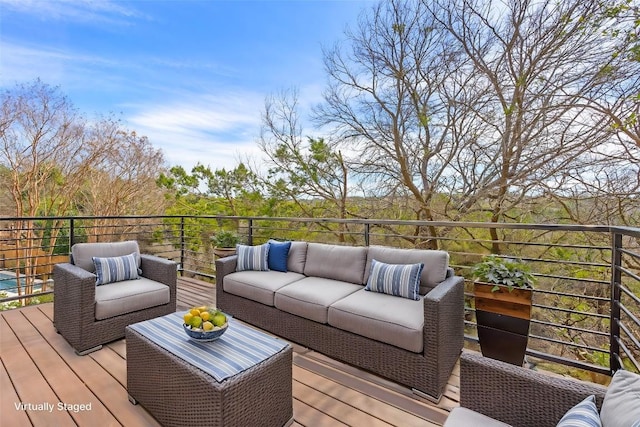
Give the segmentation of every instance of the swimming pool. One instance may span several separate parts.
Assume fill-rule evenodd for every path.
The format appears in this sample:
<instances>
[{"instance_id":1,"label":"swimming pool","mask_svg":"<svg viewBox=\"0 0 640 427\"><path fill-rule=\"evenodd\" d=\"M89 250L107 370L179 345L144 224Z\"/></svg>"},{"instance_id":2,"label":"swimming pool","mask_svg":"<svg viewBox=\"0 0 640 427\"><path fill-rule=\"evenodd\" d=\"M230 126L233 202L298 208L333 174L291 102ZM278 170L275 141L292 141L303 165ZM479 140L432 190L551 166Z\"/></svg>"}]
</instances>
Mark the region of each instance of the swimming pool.
<instances>
[{"instance_id":1,"label":"swimming pool","mask_svg":"<svg viewBox=\"0 0 640 427\"><path fill-rule=\"evenodd\" d=\"M15 273L3 271L0 274L0 292L5 292L13 294L17 294L17 286L18 286ZM25 282L25 278L20 276L20 285L24 290ZM33 291L36 292L41 290L41 285L37 283L34 287ZM40 282L38 279L36 282Z\"/></svg>"}]
</instances>

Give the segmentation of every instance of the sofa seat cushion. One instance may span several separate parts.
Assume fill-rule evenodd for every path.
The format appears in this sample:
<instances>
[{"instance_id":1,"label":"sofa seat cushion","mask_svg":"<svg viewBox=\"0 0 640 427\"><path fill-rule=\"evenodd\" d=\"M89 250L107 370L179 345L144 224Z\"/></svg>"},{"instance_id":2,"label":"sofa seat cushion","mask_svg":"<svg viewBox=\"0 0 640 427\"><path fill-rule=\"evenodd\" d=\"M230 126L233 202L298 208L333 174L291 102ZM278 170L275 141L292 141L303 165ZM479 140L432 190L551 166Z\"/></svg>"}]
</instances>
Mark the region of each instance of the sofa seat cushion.
<instances>
[{"instance_id":1,"label":"sofa seat cushion","mask_svg":"<svg viewBox=\"0 0 640 427\"><path fill-rule=\"evenodd\" d=\"M286 312L321 323L327 323L327 311L329 306L339 300L353 293L363 289L362 285L357 285L350 283L329 279L316 277L308 277L283 287L276 292L274 301L275 307Z\"/></svg>"},{"instance_id":2,"label":"sofa seat cushion","mask_svg":"<svg viewBox=\"0 0 640 427\"><path fill-rule=\"evenodd\" d=\"M95 290L95 319L101 320L144 309L169 303L170 299L170 290L167 285L145 278L140 279L124 281L97 286Z\"/></svg>"},{"instance_id":3,"label":"sofa seat cushion","mask_svg":"<svg viewBox=\"0 0 640 427\"><path fill-rule=\"evenodd\" d=\"M276 291L284 286L288 285L305 277L304 275L295 272L261 271L243 271L231 273L225 276L223 282L223 291L252 300L270 306L274 306L274 295Z\"/></svg>"},{"instance_id":4,"label":"sofa seat cushion","mask_svg":"<svg viewBox=\"0 0 640 427\"><path fill-rule=\"evenodd\" d=\"M464 407L455 407L450 413L443 427L510 427L510 425L494 419Z\"/></svg>"},{"instance_id":5,"label":"sofa seat cushion","mask_svg":"<svg viewBox=\"0 0 640 427\"><path fill-rule=\"evenodd\" d=\"M363 289L348 296L332 304L328 312L328 322L331 326L402 348L415 353L422 353L423 347L424 301L402 298L380 293L368 292Z\"/></svg>"}]
</instances>

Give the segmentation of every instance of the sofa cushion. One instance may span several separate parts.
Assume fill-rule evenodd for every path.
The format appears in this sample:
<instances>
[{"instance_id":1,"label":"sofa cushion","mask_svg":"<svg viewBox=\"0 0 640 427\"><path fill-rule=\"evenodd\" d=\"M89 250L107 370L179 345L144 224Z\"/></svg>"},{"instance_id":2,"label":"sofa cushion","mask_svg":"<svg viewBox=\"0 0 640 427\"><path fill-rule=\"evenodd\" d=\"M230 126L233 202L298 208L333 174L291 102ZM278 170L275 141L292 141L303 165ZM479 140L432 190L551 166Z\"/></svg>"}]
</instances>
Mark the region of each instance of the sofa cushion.
<instances>
[{"instance_id":1,"label":"sofa cushion","mask_svg":"<svg viewBox=\"0 0 640 427\"><path fill-rule=\"evenodd\" d=\"M131 254L117 257L93 257L96 279L96 285L100 285L127 280L139 279L139 271L135 254Z\"/></svg>"},{"instance_id":2,"label":"sofa cushion","mask_svg":"<svg viewBox=\"0 0 640 427\"><path fill-rule=\"evenodd\" d=\"M419 300L419 289L420 277L423 267L423 263L413 264L388 264L377 261L374 259L371 263L371 269L365 290L375 292L379 292L395 296L407 298L415 300Z\"/></svg>"},{"instance_id":3,"label":"sofa cushion","mask_svg":"<svg viewBox=\"0 0 640 427\"><path fill-rule=\"evenodd\" d=\"M489 417L485 415L463 407L455 407L450 413L443 427L511 427L510 425Z\"/></svg>"},{"instance_id":4,"label":"sofa cushion","mask_svg":"<svg viewBox=\"0 0 640 427\"><path fill-rule=\"evenodd\" d=\"M308 244L306 261L304 269L304 275L309 276L320 277L357 284L364 284L364 271L367 259L367 248L313 243Z\"/></svg>"},{"instance_id":5,"label":"sofa cushion","mask_svg":"<svg viewBox=\"0 0 640 427\"><path fill-rule=\"evenodd\" d=\"M614 374L604 397L600 414L603 427L640 427L640 375L621 369Z\"/></svg>"},{"instance_id":6,"label":"sofa cushion","mask_svg":"<svg viewBox=\"0 0 640 427\"><path fill-rule=\"evenodd\" d=\"M236 271L245 271L249 270L254 271L269 271L268 262L269 244L265 243L265 244L254 246L250 246L238 244L236 247L237 257Z\"/></svg>"},{"instance_id":7,"label":"sofa cushion","mask_svg":"<svg viewBox=\"0 0 640 427\"><path fill-rule=\"evenodd\" d=\"M138 268L140 267L140 253L137 241L125 241L123 242L95 243L77 243L72 246L72 258L73 264L78 266L83 269L95 274L95 267L92 257L113 257L127 255L133 253L135 254Z\"/></svg>"},{"instance_id":8,"label":"sofa cushion","mask_svg":"<svg viewBox=\"0 0 640 427\"><path fill-rule=\"evenodd\" d=\"M96 287L95 294L96 305L95 308L95 319L101 320L152 307L169 303L170 299L170 291L168 286L163 284L143 277L138 280L123 281L103 285Z\"/></svg>"},{"instance_id":9,"label":"sofa cushion","mask_svg":"<svg viewBox=\"0 0 640 427\"><path fill-rule=\"evenodd\" d=\"M293 241L290 248L288 257L287 266L288 271L292 271L298 273L303 274L305 265L307 252L308 244L307 242L299 241Z\"/></svg>"},{"instance_id":10,"label":"sofa cushion","mask_svg":"<svg viewBox=\"0 0 640 427\"><path fill-rule=\"evenodd\" d=\"M329 306L335 302L363 288L359 285L318 277L307 277L283 287L276 291L274 302L275 307L281 310L321 323L327 323L327 311Z\"/></svg>"},{"instance_id":11,"label":"sofa cushion","mask_svg":"<svg viewBox=\"0 0 640 427\"><path fill-rule=\"evenodd\" d=\"M410 249L402 249L379 246L369 246L365 271L364 284L368 279L372 259L382 262L392 264L406 264L423 263L424 267L421 274L420 289L420 294L424 295L441 282L445 280L449 263L449 255L446 251L434 250Z\"/></svg>"},{"instance_id":12,"label":"sofa cushion","mask_svg":"<svg viewBox=\"0 0 640 427\"><path fill-rule=\"evenodd\" d=\"M305 277L303 274L293 272L263 271L244 271L240 272L236 272L226 275L223 280L223 291L252 300L270 306L274 306L274 295L276 291L282 287L292 283Z\"/></svg>"},{"instance_id":13,"label":"sofa cushion","mask_svg":"<svg viewBox=\"0 0 640 427\"><path fill-rule=\"evenodd\" d=\"M556 427L602 427L598 410L595 400L595 396L591 395L568 410L560 420Z\"/></svg>"},{"instance_id":14,"label":"sofa cushion","mask_svg":"<svg viewBox=\"0 0 640 427\"><path fill-rule=\"evenodd\" d=\"M332 326L383 342L417 353L423 352L424 303L422 299L418 301L396 297L380 293L368 292L362 289L332 304L328 311L328 323Z\"/></svg>"},{"instance_id":15,"label":"sofa cushion","mask_svg":"<svg viewBox=\"0 0 640 427\"><path fill-rule=\"evenodd\" d=\"M268 265L269 270L284 272L288 272L287 266L288 260L288 256L291 245L291 241L284 242L280 242L273 240L269 240Z\"/></svg>"}]
</instances>

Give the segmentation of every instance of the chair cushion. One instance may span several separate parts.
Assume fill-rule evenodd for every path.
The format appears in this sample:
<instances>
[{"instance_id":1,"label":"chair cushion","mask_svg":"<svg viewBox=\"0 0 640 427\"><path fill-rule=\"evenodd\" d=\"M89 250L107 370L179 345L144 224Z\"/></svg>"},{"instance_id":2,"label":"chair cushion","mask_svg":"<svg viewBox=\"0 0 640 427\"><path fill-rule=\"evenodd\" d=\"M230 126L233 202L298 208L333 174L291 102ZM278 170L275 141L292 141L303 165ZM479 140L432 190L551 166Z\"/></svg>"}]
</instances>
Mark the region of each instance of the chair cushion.
<instances>
[{"instance_id":1,"label":"chair cushion","mask_svg":"<svg viewBox=\"0 0 640 427\"><path fill-rule=\"evenodd\" d=\"M309 243L308 246L304 274L307 276L319 277L357 284L365 284L363 280L367 254L367 248L361 247L344 246L314 243Z\"/></svg>"},{"instance_id":2,"label":"chair cushion","mask_svg":"<svg viewBox=\"0 0 640 427\"><path fill-rule=\"evenodd\" d=\"M368 292L363 289L335 302L328 308L328 323L332 326L417 353L423 352L424 303L422 299L418 301L396 297L380 293Z\"/></svg>"},{"instance_id":3,"label":"chair cushion","mask_svg":"<svg viewBox=\"0 0 640 427\"><path fill-rule=\"evenodd\" d=\"M236 271L244 271L248 270L257 271L269 271L268 262L269 244L265 243L265 244L254 246L236 245L237 257Z\"/></svg>"},{"instance_id":4,"label":"chair cushion","mask_svg":"<svg viewBox=\"0 0 640 427\"><path fill-rule=\"evenodd\" d=\"M96 305L95 308L95 319L101 320L152 307L169 303L170 299L170 291L168 286L158 282L142 277L138 280L123 281L103 285L96 287L95 294Z\"/></svg>"},{"instance_id":5,"label":"chair cushion","mask_svg":"<svg viewBox=\"0 0 640 427\"><path fill-rule=\"evenodd\" d=\"M140 268L140 253L137 241L126 241L122 242L98 243L78 243L73 245L71 251L73 264L78 266L83 269L95 274L95 266L92 259L94 257L113 257L131 254L132 253L136 254L137 267Z\"/></svg>"},{"instance_id":6,"label":"chair cushion","mask_svg":"<svg viewBox=\"0 0 640 427\"><path fill-rule=\"evenodd\" d=\"M306 261L308 243L301 241L293 241L290 248L288 257L287 266L288 271L292 271L298 273L303 274Z\"/></svg>"},{"instance_id":7,"label":"chair cushion","mask_svg":"<svg viewBox=\"0 0 640 427\"><path fill-rule=\"evenodd\" d=\"M419 291L420 277L423 267L423 263L415 264L388 264L377 261L372 259L368 280L364 290L375 292L379 292L391 295L417 300L419 299Z\"/></svg>"},{"instance_id":8,"label":"chair cushion","mask_svg":"<svg viewBox=\"0 0 640 427\"><path fill-rule=\"evenodd\" d=\"M269 240L268 265L269 270L271 270L283 272L287 272L287 268L288 256L291 245L291 242L280 242L273 240Z\"/></svg>"},{"instance_id":9,"label":"chair cushion","mask_svg":"<svg viewBox=\"0 0 640 427\"><path fill-rule=\"evenodd\" d=\"M640 375L621 369L614 374L604 397L600 414L603 427L640 427Z\"/></svg>"},{"instance_id":10,"label":"chair cushion","mask_svg":"<svg viewBox=\"0 0 640 427\"><path fill-rule=\"evenodd\" d=\"M117 257L93 257L96 277L96 285L100 285L127 280L139 279L139 270L137 264L136 258L134 253L131 254Z\"/></svg>"},{"instance_id":11,"label":"chair cushion","mask_svg":"<svg viewBox=\"0 0 640 427\"><path fill-rule=\"evenodd\" d=\"M381 262L392 264L406 264L423 263L424 267L421 273L420 286L420 294L424 295L441 282L446 279L449 262L449 255L447 251L433 250L411 249L403 249L380 246L370 246L368 250L364 281L367 282L370 269L371 261L374 259Z\"/></svg>"},{"instance_id":12,"label":"chair cushion","mask_svg":"<svg viewBox=\"0 0 640 427\"><path fill-rule=\"evenodd\" d=\"M350 283L317 277L307 277L281 288L275 293L274 304L278 309L321 323L327 323L327 311L329 306L335 302L359 290L362 290L362 286Z\"/></svg>"},{"instance_id":13,"label":"chair cushion","mask_svg":"<svg viewBox=\"0 0 640 427\"><path fill-rule=\"evenodd\" d=\"M511 427L510 425L489 417L485 415L463 407L455 407L450 413L443 427Z\"/></svg>"},{"instance_id":14,"label":"chair cushion","mask_svg":"<svg viewBox=\"0 0 640 427\"><path fill-rule=\"evenodd\" d=\"M243 271L231 273L225 276L223 280L223 291L239 296L270 306L274 306L274 296L276 291L282 287L304 278L304 275L290 271L286 273L275 271Z\"/></svg>"},{"instance_id":15,"label":"chair cushion","mask_svg":"<svg viewBox=\"0 0 640 427\"><path fill-rule=\"evenodd\" d=\"M591 395L586 398L585 399L568 410L560 420L556 427L602 427L598 410L595 401L595 396Z\"/></svg>"}]
</instances>

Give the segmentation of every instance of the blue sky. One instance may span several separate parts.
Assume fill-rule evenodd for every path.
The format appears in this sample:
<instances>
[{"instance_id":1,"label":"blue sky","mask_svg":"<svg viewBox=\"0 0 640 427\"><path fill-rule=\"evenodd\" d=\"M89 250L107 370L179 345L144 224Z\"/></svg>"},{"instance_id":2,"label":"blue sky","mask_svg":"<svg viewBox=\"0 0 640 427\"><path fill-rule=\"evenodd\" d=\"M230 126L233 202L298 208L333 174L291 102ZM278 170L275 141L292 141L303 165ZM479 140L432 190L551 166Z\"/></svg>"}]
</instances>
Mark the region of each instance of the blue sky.
<instances>
[{"instance_id":1,"label":"blue sky","mask_svg":"<svg viewBox=\"0 0 640 427\"><path fill-rule=\"evenodd\" d=\"M322 47L329 47L343 39L346 26L355 27L358 15L374 4L373 0L254 0L139 0L135 1L87 0L0 0L0 86L4 89L39 78L46 83L60 86L77 108L89 118L114 113L123 118L128 128L148 137L154 146L162 149L169 165L181 165L189 169L198 162L218 168L235 166L245 155L259 160L257 142L265 96L296 87L301 105L306 108L320 101L326 79L322 59Z\"/></svg>"}]
</instances>

